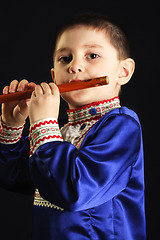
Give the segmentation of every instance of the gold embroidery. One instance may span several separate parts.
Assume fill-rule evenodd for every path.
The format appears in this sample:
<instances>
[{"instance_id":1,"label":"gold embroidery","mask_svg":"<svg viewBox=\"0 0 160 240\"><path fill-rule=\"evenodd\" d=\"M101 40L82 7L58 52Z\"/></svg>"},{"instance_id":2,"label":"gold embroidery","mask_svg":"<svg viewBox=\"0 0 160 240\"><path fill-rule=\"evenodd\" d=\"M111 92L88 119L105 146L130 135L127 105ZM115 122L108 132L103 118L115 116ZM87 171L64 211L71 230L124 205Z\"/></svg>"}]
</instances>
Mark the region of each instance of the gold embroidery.
<instances>
[{"instance_id":1,"label":"gold embroidery","mask_svg":"<svg viewBox=\"0 0 160 240\"><path fill-rule=\"evenodd\" d=\"M55 205L56 204L53 204L48 201L43 199L40 195L38 189L36 189L34 198L34 202L33 205L37 206L48 207L56 209L62 211L64 211L64 209L60 207Z\"/></svg>"}]
</instances>

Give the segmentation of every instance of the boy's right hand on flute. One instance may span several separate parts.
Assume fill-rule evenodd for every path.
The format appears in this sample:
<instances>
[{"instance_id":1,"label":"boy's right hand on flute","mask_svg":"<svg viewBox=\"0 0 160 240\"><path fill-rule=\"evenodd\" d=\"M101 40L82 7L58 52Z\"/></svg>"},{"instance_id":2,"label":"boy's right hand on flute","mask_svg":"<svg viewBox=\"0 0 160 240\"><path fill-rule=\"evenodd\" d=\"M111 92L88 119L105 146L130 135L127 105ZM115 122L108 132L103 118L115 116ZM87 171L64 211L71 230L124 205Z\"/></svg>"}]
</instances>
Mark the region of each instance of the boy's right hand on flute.
<instances>
[{"instance_id":1,"label":"boy's right hand on flute","mask_svg":"<svg viewBox=\"0 0 160 240\"><path fill-rule=\"evenodd\" d=\"M2 104L2 120L6 125L14 127L22 126L25 122L25 121L28 116L28 101L30 100L25 99L24 100L20 100L14 101L7 103ZM28 81L24 79L19 83L17 80L13 80L9 86L4 87L3 92L3 94L7 94L19 91L22 91L35 88L36 84L32 82L30 83L28 83Z\"/></svg>"}]
</instances>

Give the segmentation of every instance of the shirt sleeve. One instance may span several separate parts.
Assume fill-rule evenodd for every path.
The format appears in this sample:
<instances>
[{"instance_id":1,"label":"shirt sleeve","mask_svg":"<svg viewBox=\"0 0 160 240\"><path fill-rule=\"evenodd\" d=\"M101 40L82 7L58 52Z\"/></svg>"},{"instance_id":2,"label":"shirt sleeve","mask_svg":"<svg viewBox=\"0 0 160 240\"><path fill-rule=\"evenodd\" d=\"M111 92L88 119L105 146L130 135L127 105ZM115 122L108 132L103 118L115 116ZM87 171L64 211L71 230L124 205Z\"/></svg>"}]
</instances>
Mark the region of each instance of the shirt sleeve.
<instances>
[{"instance_id":1,"label":"shirt sleeve","mask_svg":"<svg viewBox=\"0 0 160 240\"><path fill-rule=\"evenodd\" d=\"M22 130L23 132L24 125L17 127L13 127L9 126L2 122L1 118L0 121L0 143L5 144L13 144L17 143L20 139L22 135Z\"/></svg>"},{"instance_id":2,"label":"shirt sleeve","mask_svg":"<svg viewBox=\"0 0 160 240\"><path fill-rule=\"evenodd\" d=\"M39 121L38 121L31 125L30 130L29 141L30 139L30 155L31 155L35 152L38 147L46 143L55 141L60 140L58 141L63 141L59 127L57 120L58 119L52 118L48 119L47 117L47 119L43 119Z\"/></svg>"},{"instance_id":3,"label":"shirt sleeve","mask_svg":"<svg viewBox=\"0 0 160 240\"><path fill-rule=\"evenodd\" d=\"M30 157L30 169L33 181L43 198L65 209L76 211L87 209L103 204L125 189L128 183L132 169L132 165L137 159L141 141L140 127L136 121L130 117L117 114L109 117L108 119L105 118L98 123L94 125L85 138L79 150L75 146L70 143L61 141L55 137L50 142L42 144L38 147Z\"/></svg>"},{"instance_id":4,"label":"shirt sleeve","mask_svg":"<svg viewBox=\"0 0 160 240\"><path fill-rule=\"evenodd\" d=\"M22 136L23 126L18 127L14 127L8 126L1 121L0 122L0 176L0 187L4 188L8 190L20 193L29 194L33 194L35 190L35 186L31 180L29 169L29 143L28 138Z\"/></svg>"}]
</instances>

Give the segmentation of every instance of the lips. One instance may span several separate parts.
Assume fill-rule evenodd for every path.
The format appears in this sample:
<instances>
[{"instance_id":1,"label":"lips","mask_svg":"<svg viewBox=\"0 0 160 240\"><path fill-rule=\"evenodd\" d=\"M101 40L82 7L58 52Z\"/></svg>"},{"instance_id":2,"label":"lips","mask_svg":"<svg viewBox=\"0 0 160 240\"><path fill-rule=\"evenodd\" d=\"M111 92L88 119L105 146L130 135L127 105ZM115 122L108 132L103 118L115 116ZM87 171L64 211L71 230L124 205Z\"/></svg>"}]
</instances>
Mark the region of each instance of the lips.
<instances>
[{"instance_id":1,"label":"lips","mask_svg":"<svg viewBox=\"0 0 160 240\"><path fill-rule=\"evenodd\" d=\"M69 82L73 82L82 81L80 79L73 79Z\"/></svg>"}]
</instances>

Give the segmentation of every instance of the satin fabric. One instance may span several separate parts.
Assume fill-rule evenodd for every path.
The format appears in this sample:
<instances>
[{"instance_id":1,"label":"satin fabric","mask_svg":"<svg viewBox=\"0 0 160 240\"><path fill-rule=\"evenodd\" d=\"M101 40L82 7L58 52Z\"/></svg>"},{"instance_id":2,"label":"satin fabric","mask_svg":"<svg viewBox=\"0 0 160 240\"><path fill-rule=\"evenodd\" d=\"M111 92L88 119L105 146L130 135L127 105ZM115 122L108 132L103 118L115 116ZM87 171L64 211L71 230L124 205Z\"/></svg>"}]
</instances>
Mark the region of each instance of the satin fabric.
<instances>
[{"instance_id":1,"label":"satin fabric","mask_svg":"<svg viewBox=\"0 0 160 240\"><path fill-rule=\"evenodd\" d=\"M35 185L38 189L42 197L52 203L63 208L63 211L47 207L33 207L33 222L32 239L61 240L82 240L94 239L107 240L145 240L144 186L143 149L141 130L140 124L137 115L132 111L124 107L111 111L103 116L90 130L80 146L79 151L73 144L66 142L51 142L40 146L28 161L28 139L21 139L18 143L13 146L8 146L1 144L1 162L2 176L0 173L1 182L1 186L15 190L23 188L23 192L31 194ZM19 152L18 161L16 154Z\"/></svg>"}]
</instances>

